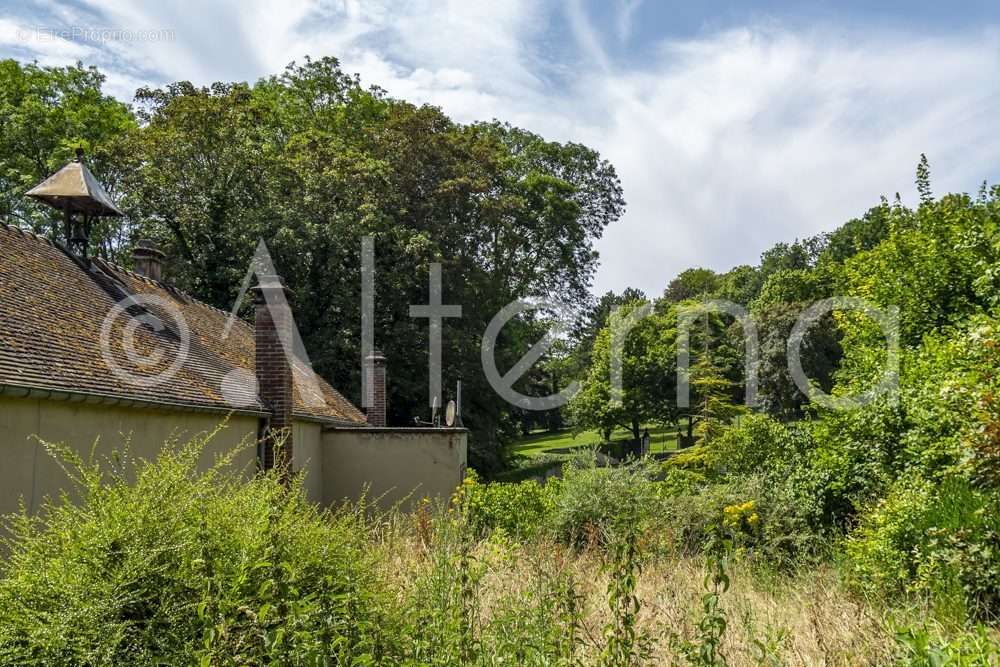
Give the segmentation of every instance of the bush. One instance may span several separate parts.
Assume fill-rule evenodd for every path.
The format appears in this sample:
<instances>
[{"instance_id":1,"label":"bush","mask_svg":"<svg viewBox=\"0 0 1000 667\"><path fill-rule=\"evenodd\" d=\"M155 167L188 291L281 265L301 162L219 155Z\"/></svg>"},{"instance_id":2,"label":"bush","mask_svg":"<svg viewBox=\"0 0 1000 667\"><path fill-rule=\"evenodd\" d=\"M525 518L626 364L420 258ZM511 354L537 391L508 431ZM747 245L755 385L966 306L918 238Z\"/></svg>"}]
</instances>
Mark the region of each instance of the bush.
<instances>
[{"instance_id":1,"label":"bush","mask_svg":"<svg viewBox=\"0 0 1000 667\"><path fill-rule=\"evenodd\" d=\"M548 522L554 507L554 498L558 492L559 480L554 478L543 484L531 479L517 483L479 483L476 473L471 470L464 484L464 490L467 495L470 523L479 534L498 529L513 537L526 538L536 535Z\"/></svg>"},{"instance_id":2,"label":"bush","mask_svg":"<svg viewBox=\"0 0 1000 667\"><path fill-rule=\"evenodd\" d=\"M167 449L154 461L120 466L105 473L98 466L68 459L67 466L79 483L82 501L47 503L38 519L19 516L10 521L9 558L0 577L0 665L200 664L344 664L377 658L381 603L364 545L363 518L352 514L327 515L306 502L299 486L286 490L275 475L260 475L248 480L225 459L204 474L196 471L207 437Z\"/></svg>"},{"instance_id":3,"label":"bush","mask_svg":"<svg viewBox=\"0 0 1000 667\"><path fill-rule=\"evenodd\" d=\"M822 507L824 525L841 528L851 524L858 513L877 499L883 497L903 469L901 441L906 428L906 418L902 408L883 399L878 399L860 408L848 411L824 413L821 421L814 422L812 431L815 447L808 461L808 476L815 496Z\"/></svg>"},{"instance_id":4,"label":"bush","mask_svg":"<svg viewBox=\"0 0 1000 667\"><path fill-rule=\"evenodd\" d=\"M914 594L929 599L956 617L995 618L1000 612L1000 504L995 496L977 489L961 478L949 478L938 484L909 474L897 483L887 497L862 516L861 522L845 543L846 564L851 581L856 588L880 595Z\"/></svg>"},{"instance_id":5,"label":"bush","mask_svg":"<svg viewBox=\"0 0 1000 667\"><path fill-rule=\"evenodd\" d=\"M595 456L577 458L564 466L564 475L554 502L551 522L556 535L567 542L580 546L589 541L602 541L623 528L643 530L658 513L661 505L657 482L652 481L657 471L654 463L639 461L620 466L603 468L597 466Z\"/></svg>"},{"instance_id":6,"label":"bush","mask_svg":"<svg viewBox=\"0 0 1000 667\"><path fill-rule=\"evenodd\" d=\"M677 550L686 555L697 555L712 543L714 535L724 534L732 546L759 561L767 561L775 567L791 566L804 560L813 560L827 553L828 542L819 523L819 507L791 468L788 476L774 477L759 475L731 478L724 482L709 485L692 494L684 494L671 498L665 510L668 539Z\"/></svg>"},{"instance_id":7,"label":"bush","mask_svg":"<svg viewBox=\"0 0 1000 667\"><path fill-rule=\"evenodd\" d=\"M973 630L968 630L950 638L942 637L940 632L923 627L909 628L898 631L896 638L900 649L899 664L909 667L993 667L1000 658L1000 647L995 636L984 626L979 625Z\"/></svg>"},{"instance_id":8,"label":"bush","mask_svg":"<svg viewBox=\"0 0 1000 667\"><path fill-rule=\"evenodd\" d=\"M800 464L809 454L813 446L811 436L807 428L794 424L783 424L765 414L746 416L739 425L728 429L709 447L708 458L710 465L720 473L750 474L791 463Z\"/></svg>"}]
</instances>

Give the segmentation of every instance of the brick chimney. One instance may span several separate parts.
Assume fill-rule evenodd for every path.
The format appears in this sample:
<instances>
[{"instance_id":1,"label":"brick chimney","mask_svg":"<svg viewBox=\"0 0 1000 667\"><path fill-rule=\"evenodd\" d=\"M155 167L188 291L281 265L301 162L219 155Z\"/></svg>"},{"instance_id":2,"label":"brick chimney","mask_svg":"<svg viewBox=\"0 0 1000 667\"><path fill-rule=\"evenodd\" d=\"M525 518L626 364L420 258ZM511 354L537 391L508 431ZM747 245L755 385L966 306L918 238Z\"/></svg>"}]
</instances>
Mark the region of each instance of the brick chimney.
<instances>
[{"instance_id":1,"label":"brick chimney","mask_svg":"<svg viewBox=\"0 0 1000 667\"><path fill-rule=\"evenodd\" d=\"M279 277L272 275L261 275L257 286L251 289L255 307L255 369L260 399L270 411L270 416L262 435L260 450L260 466L264 471L277 467L283 470L285 475L290 474L293 449L292 429L293 423L292 329L293 325L292 315L288 302L292 292L286 288Z\"/></svg>"},{"instance_id":2,"label":"brick chimney","mask_svg":"<svg viewBox=\"0 0 1000 667\"><path fill-rule=\"evenodd\" d=\"M133 266L134 272L138 274L158 282L162 280L162 272L163 262L165 255L156 245L153 241L147 240L138 240L132 254Z\"/></svg>"},{"instance_id":3,"label":"brick chimney","mask_svg":"<svg viewBox=\"0 0 1000 667\"><path fill-rule=\"evenodd\" d=\"M386 370L387 360L380 351L374 350L366 359L366 366L368 394L367 399L367 420L370 426L386 427L387 403Z\"/></svg>"}]
</instances>

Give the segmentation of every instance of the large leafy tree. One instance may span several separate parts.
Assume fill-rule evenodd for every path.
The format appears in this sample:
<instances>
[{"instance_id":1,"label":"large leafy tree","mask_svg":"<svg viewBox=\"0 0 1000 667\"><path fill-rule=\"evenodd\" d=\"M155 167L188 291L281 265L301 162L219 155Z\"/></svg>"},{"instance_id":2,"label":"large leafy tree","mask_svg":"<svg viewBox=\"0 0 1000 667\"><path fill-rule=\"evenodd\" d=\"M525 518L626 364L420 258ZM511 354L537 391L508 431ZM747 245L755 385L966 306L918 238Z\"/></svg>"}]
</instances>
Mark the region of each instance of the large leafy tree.
<instances>
[{"instance_id":1,"label":"large leafy tree","mask_svg":"<svg viewBox=\"0 0 1000 667\"><path fill-rule=\"evenodd\" d=\"M598 333L593 347L592 364L579 392L570 405L576 428L596 430L607 440L616 428L628 430L636 441L640 438L642 424L649 422L676 423L676 314L674 310L641 318L630 327L630 315L645 304L640 301L634 301L617 308L609 317L607 325ZM612 382L612 365L616 357L620 366L621 392Z\"/></svg>"},{"instance_id":2,"label":"large leafy tree","mask_svg":"<svg viewBox=\"0 0 1000 667\"><path fill-rule=\"evenodd\" d=\"M127 177L128 206L145 224L144 233L159 239L170 251L169 279L223 308L231 306L259 237L267 241L279 269L295 294L298 323L318 371L349 393L360 387L360 270L362 237L375 238L377 342L390 359L390 411L396 424L427 415L427 320L409 318L409 304L427 303L429 266L441 262L445 303L463 305L462 318L445 321L444 378L446 388L460 378L466 386L464 416L475 432L478 453L490 452L507 406L487 385L480 363L480 338L493 315L514 299L543 298L583 304L596 263L595 240L623 211L622 191L613 167L592 150L577 144L559 144L502 123L457 125L435 107L417 107L364 88L329 58L297 65L254 85L220 83L204 89L183 82L137 94L143 128L129 142L134 165ZM496 347L500 371L506 371L535 341L536 321L520 317L505 327Z\"/></svg>"}]
</instances>

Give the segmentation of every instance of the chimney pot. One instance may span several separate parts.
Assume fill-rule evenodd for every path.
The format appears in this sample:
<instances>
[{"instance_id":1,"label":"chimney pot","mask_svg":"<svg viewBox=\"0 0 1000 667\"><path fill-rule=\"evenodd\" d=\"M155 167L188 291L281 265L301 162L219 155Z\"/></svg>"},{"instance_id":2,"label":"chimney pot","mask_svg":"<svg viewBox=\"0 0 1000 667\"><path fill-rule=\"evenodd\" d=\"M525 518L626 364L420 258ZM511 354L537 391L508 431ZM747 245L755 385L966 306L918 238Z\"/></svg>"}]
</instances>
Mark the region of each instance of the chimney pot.
<instances>
[{"instance_id":1,"label":"chimney pot","mask_svg":"<svg viewBox=\"0 0 1000 667\"><path fill-rule=\"evenodd\" d=\"M165 257L165 253L161 251L153 241L142 239L137 242L132 254L133 266L134 272L150 279L158 282L162 281L162 277L163 261Z\"/></svg>"}]
</instances>

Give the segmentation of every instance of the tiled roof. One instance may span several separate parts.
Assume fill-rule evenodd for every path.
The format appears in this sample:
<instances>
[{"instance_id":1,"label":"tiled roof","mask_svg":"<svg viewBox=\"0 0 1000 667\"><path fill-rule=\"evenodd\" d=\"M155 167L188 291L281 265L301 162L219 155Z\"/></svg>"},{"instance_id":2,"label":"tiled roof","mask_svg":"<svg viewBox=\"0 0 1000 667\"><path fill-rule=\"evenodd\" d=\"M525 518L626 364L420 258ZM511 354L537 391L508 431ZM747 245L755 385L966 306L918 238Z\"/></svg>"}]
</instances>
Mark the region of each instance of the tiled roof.
<instances>
[{"instance_id":1,"label":"tiled roof","mask_svg":"<svg viewBox=\"0 0 1000 667\"><path fill-rule=\"evenodd\" d=\"M101 260L86 265L54 243L19 229L0 224L0 386L35 388L103 396L175 406L180 405L203 409L267 411L246 382L254 374L254 328L236 318L226 335L229 314L198 301L180 291ZM366 420L360 411L302 362L295 363L295 416L342 423L363 424ZM182 358L184 331L179 319L187 324L187 358Z\"/></svg>"}]
</instances>

